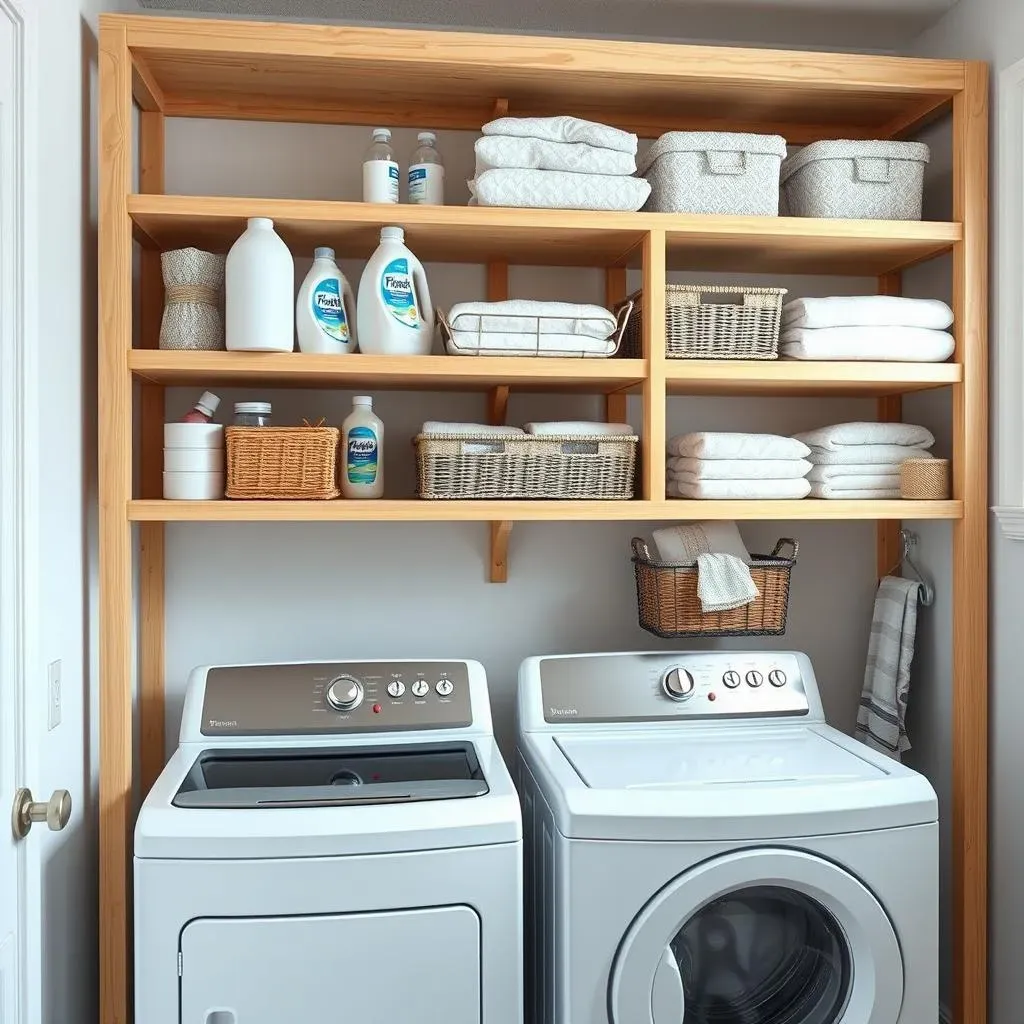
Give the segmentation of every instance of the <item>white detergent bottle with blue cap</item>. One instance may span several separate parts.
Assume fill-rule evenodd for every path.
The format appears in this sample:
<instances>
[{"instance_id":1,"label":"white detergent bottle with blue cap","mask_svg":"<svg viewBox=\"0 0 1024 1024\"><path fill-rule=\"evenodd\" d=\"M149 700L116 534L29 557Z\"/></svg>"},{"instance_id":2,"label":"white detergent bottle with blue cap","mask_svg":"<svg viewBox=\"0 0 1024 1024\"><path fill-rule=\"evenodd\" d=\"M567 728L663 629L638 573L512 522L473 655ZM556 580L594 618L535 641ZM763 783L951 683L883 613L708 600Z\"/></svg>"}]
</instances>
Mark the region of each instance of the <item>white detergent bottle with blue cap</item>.
<instances>
[{"instance_id":1,"label":"white detergent bottle with blue cap","mask_svg":"<svg viewBox=\"0 0 1024 1024\"><path fill-rule=\"evenodd\" d=\"M299 291L296 303L296 325L299 349L305 353L330 354L346 354L356 351L357 339L355 327L355 298L350 285L336 264L334 249L319 246L315 251L314 262Z\"/></svg>"},{"instance_id":2,"label":"white detergent bottle with blue cap","mask_svg":"<svg viewBox=\"0 0 1024 1024\"><path fill-rule=\"evenodd\" d=\"M382 227L380 245L368 262L361 277L358 293L357 320L360 351L370 354L397 355L426 355L431 352L434 334L434 315L423 265L404 244L404 232L401 227Z\"/></svg>"}]
</instances>

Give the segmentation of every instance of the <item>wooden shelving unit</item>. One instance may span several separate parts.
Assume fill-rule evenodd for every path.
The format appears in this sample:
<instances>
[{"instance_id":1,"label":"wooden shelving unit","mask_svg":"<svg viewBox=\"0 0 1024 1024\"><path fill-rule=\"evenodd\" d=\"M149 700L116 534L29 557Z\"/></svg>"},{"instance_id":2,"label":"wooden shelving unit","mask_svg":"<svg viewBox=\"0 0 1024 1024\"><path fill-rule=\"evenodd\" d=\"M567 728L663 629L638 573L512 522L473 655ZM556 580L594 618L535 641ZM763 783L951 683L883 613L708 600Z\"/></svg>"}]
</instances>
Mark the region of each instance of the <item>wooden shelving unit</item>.
<instances>
[{"instance_id":1,"label":"wooden shelving unit","mask_svg":"<svg viewBox=\"0 0 1024 1024\"><path fill-rule=\"evenodd\" d=\"M901 518L953 519L953 779L955 1018L983 1024L986 1012L987 502L987 68L963 62L597 41L107 15L100 20L100 296L101 1022L127 1024L130 1018L130 833L135 790L149 786L163 765L164 522L277 521L490 522L492 580L506 578L508 530L515 521L723 519L878 520L878 571L895 563ZM191 117L444 127L473 130L505 108L523 116L572 112L651 136L676 128L777 132L796 145L823 138L896 138L951 112L954 126L954 222L917 223L372 205L348 202L164 195L164 118ZM510 390L603 394L609 419L624 419L628 395L639 395L643 410L640 494L630 502L168 502L159 498L164 388L183 385L478 391L488 395L491 418L501 422ZM163 298L158 253L185 244L226 250L251 216L268 216L297 253L328 242L343 256L368 257L384 224L400 223L421 260L488 264L488 297L506 298L508 264L602 267L609 304L626 296L626 268L639 268L645 292L642 357L614 360L347 356L166 352L156 349ZM953 391L954 497L944 502L852 501L692 502L666 500L663 458L667 400L671 395L875 397L880 420L900 419L902 394L939 387ZM700 362L666 360L664 353L664 284L668 269L871 276L883 293L898 293L902 269L946 253L953 256L957 351L949 364ZM140 244L138 303L134 303L133 242ZM133 683L138 680L138 736L133 721ZM133 531L138 531L138 576L133 563ZM132 488L136 455L142 472Z\"/></svg>"}]
</instances>

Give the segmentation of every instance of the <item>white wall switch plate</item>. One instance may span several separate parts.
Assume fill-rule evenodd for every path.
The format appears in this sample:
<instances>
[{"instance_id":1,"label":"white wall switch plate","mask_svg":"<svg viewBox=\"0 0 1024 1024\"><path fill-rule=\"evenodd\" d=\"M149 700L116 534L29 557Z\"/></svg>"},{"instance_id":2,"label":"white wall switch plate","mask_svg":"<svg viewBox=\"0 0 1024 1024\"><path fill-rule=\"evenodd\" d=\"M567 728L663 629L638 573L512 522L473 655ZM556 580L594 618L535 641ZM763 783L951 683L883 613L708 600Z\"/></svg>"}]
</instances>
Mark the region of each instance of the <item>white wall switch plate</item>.
<instances>
[{"instance_id":1,"label":"white wall switch plate","mask_svg":"<svg viewBox=\"0 0 1024 1024\"><path fill-rule=\"evenodd\" d=\"M62 663L59 659L50 663L48 667L48 729L52 730L61 724L62 716Z\"/></svg>"}]
</instances>

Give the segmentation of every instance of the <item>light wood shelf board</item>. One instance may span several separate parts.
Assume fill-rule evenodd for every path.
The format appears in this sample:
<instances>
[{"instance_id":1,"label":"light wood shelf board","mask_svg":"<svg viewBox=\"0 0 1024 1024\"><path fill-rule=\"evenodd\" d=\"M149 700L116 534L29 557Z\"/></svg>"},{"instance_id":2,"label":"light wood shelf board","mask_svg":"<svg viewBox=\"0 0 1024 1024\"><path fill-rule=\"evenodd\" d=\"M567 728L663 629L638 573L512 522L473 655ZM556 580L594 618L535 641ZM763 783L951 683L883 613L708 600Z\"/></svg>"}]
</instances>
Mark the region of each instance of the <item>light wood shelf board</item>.
<instances>
[{"instance_id":1,"label":"light wood shelf board","mask_svg":"<svg viewBox=\"0 0 1024 1024\"><path fill-rule=\"evenodd\" d=\"M122 16L133 55L144 60L163 99L165 113L175 116L274 118L337 120L353 111L375 121L384 108L391 124L438 125L438 112L447 114L445 126L473 129L491 118L495 98L505 98L518 115L551 115L570 110L652 136L670 128L729 124L733 130L771 126L796 143L840 135L837 129L857 127L876 136L885 126L919 116L922 106L939 111L964 84L963 62L856 55L738 49L653 43L317 25L296 25Z\"/></svg>"},{"instance_id":2,"label":"light wood shelf board","mask_svg":"<svg viewBox=\"0 0 1024 1024\"><path fill-rule=\"evenodd\" d=\"M796 218L600 212L445 206L383 205L336 201L152 195L138 194L127 198L139 244L167 249L194 245L225 252L244 229L247 217L268 216L296 255L311 253L315 245L332 244L340 256L364 258L378 245L380 227L396 223L404 227L409 246L425 261L573 266L639 265L643 239L648 232L667 232L668 269L718 270L876 276L948 252L963 235L959 224L943 222L895 222Z\"/></svg>"},{"instance_id":3,"label":"light wood shelf board","mask_svg":"<svg viewBox=\"0 0 1024 1024\"><path fill-rule=\"evenodd\" d=\"M789 397L822 395L864 397L876 397L949 386L962 380L962 366L953 363L933 364L860 362L808 362L792 360L767 361L667 360L667 390L670 395L746 395Z\"/></svg>"},{"instance_id":4,"label":"light wood shelf board","mask_svg":"<svg viewBox=\"0 0 1024 1024\"><path fill-rule=\"evenodd\" d=\"M701 519L772 520L804 520L958 519L963 511L959 501L836 501L824 500L744 501L436 501L383 499L374 501L268 501L264 502L135 500L128 504L128 515L132 521L199 522L290 521L413 522L539 521L635 521Z\"/></svg>"},{"instance_id":5,"label":"light wood shelf board","mask_svg":"<svg viewBox=\"0 0 1024 1024\"><path fill-rule=\"evenodd\" d=\"M363 388L428 391L484 391L504 385L519 391L567 393L607 393L637 386L645 377L646 365L642 359L572 359L568 358L437 356L320 355L297 353L186 352L136 349L129 354L129 367L138 379L168 386L203 385L326 388Z\"/></svg>"},{"instance_id":6,"label":"light wood shelf board","mask_svg":"<svg viewBox=\"0 0 1024 1024\"><path fill-rule=\"evenodd\" d=\"M651 215L664 222L667 229L668 269L756 273L784 273L852 276L878 276L947 253L962 236L961 225L943 222L910 222L769 217L737 217L663 214Z\"/></svg>"}]
</instances>

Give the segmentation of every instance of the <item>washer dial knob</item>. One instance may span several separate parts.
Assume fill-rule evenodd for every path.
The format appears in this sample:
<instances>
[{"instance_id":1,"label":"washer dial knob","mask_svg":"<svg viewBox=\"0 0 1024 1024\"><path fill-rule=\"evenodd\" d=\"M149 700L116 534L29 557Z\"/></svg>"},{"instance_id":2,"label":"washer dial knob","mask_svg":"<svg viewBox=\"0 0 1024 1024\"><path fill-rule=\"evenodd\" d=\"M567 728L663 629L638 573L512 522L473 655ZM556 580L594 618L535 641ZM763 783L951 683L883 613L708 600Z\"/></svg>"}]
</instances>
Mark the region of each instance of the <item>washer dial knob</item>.
<instances>
[{"instance_id":1,"label":"washer dial knob","mask_svg":"<svg viewBox=\"0 0 1024 1024\"><path fill-rule=\"evenodd\" d=\"M662 689L669 698L676 701L683 701L692 696L695 686L693 677L687 670L677 667L673 667L665 673L662 679Z\"/></svg>"},{"instance_id":2,"label":"washer dial knob","mask_svg":"<svg viewBox=\"0 0 1024 1024\"><path fill-rule=\"evenodd\" d=\"M726 687L730 689L734 689L740 686L741 682L741 677L739 673L733 670L729 670L724 673L723 678L723 682Z\"/></svg>"},{"instance_id":3,"label":"washer dial knob","mask_svg":"<svg viewBox=\"0 0 1024 1024\"><path fill-rule=\"evenodd\" d=\"M399 698L403 696L405 692L405 684L400 680L393 680L388 683L387 690L388 694L393 698Z\"/></svg>"},{"instance_id":4,"label":"washer dial knob","mask_svg":"<svg viewBox=\"0 0 1024 1024\"><path fill-rule=\"evenodd\" d=\"M411 691L415 697L423 697L428 693L429 685L425 680L419 679L411 683Z\"/></svg>"},{"instance_id":5,"label":"washer dial knob","mask_svg":"<svg viewBox=\"0 0 1024 1024\"><path fill-rule=\"evenodd\" d=\"M770 684L774 687L782 687L786 685L787 681L787 677L784 671L777 669L769 671L768 679Z\"/></svg>"},{"instance_id":6,"label":"washer dial knob","mask_svg":"<svg viewBox=\"0 0 1024 1024\"><path fill-rule=\"evenodd\" d=\"M442 679L437 682L435 689L437 693L440 697L447 697L451 695L454 689L454 685L450 679Z\"/></svg>"},{"instance_id":7,"label":"washer dial knob","mask_svg":"<svg viewBox=\"0 0 1024 1024\"><path fill-rule=\"evenodd\" d=\"M340 676L331 681L326 692L326 700L328 705L336 711L345 712L353 710L361 704L364 696L363 684L352 676Z\"/></svg>"},{"instance_id":8,"label":"washer dial knob","mask_svg":"<svg viewBox=\"0 0 1024 1024\"><path fill-rule=\"evenodd\" d=\"M746 681L749 687L760 687L763 682L763 677L762 673L756 670L752 670L746 673Z\"/></svg>"}]
</instances>

